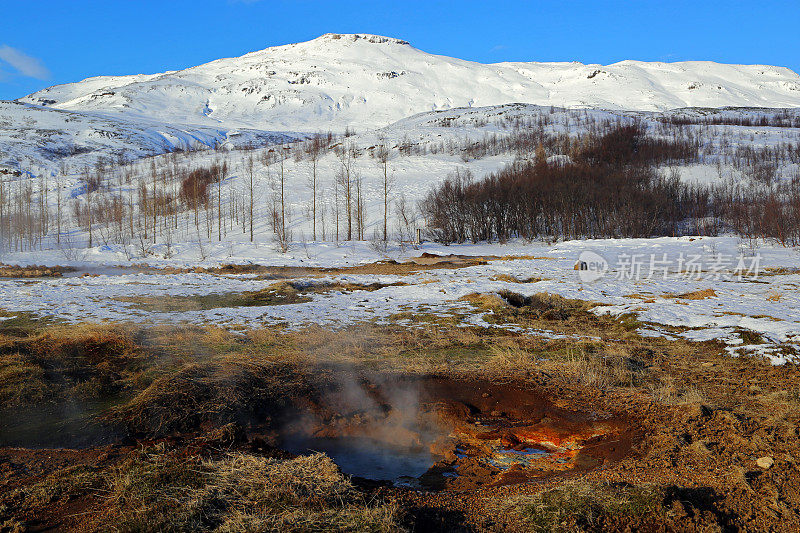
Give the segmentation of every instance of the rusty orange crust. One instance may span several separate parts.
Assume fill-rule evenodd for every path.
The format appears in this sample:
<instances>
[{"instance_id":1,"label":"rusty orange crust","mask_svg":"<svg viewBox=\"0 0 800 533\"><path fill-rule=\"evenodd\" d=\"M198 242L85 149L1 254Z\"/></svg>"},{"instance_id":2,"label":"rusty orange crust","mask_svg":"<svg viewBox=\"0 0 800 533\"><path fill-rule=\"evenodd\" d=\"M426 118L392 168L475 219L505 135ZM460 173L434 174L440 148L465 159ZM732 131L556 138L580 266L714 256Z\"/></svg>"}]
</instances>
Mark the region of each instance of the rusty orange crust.
<instances>
[{"instance_id":1,"label":"rusty orange crust","mask_svg":"<svg viewBox=\"0 0 800 533\"><path fill-rule=\"evenodd\" d=\"M558 428L546 425L538 424L536 425L507 428L476 434L475 437L480 440L499 440L505 446L514 448L520 446L539 447L548 451L557 451L563 448L573 448L595 437L607 434L611 431L611 427L597 426L591 426L572 429Z\"/></svg>"}]
</instances>

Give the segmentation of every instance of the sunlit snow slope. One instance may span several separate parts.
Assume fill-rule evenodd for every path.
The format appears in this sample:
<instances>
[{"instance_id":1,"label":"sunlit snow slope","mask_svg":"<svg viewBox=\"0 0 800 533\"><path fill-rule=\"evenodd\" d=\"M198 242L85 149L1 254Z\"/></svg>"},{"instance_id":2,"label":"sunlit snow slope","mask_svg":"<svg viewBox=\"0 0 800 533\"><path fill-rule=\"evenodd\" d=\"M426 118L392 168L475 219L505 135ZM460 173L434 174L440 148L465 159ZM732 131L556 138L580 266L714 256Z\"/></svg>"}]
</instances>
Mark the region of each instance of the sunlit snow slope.
<instances>
[{"instance_id":1,"label":"sunlit snow slope","mask_svg":"<svg viewBox=\"0 0 800 533\"><path fill-rule=\"evenodd\" d=\"M633 110L661 110L693 106L800 107L800 76L787 68L757 65L729 65L710 62L653 63L625 61L606 66L575 63L511 63L483 64L426 53L401 40L377 36L327 34L312 41L269 48L235 58L222 59L184 70L152 75L91 78L80 82L52 87L23 98L22 102L66 110L99 112L133 118L146 118L174 124L298 131L341 130L348 126L360 129L379 127L419 112L459 107L487 106L516 102L563 106L580 106Z\"/></svg>"},{"instance_id":2,"label":"sunlit snow slope","mask_svg":"<svg viewBox=\"0 0 800 533\"><path fill-rule=\"evenodd\" d=\"M110 160L131 160L178 150L185 150L225 144L235 147L256 144L263 144L295 140L294 136L266 131L243 129L235 130L210 126L190 126L160 122L153 119L129 119L123 115L117 117L53 109L14 102L0 101L0 167L31 169L51 167L62 161L72 167L93 166L99 158Z\"/></svg>"}]
</instances>

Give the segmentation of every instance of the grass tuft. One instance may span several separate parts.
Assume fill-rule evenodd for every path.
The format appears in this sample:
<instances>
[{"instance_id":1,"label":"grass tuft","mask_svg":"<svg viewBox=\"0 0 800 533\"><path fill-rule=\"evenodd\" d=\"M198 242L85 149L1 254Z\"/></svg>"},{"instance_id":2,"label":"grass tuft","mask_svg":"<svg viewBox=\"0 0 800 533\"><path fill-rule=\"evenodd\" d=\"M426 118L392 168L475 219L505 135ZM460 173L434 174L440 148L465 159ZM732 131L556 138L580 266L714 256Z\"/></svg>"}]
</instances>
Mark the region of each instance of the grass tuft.
<instances>
[{"instance_id":1,"label":"grass tuft","mask_svg":"<svg viewBox=\"0 0 800 533\"><path fill-rule=\"evenodd\" d=\"M171 531L200 530L235 533L251 531L290 532L320 531L385 532L402 530L397 520L399 510L394 504L366 500L340 472L334 462L322 453L283 460L238 453L216 460L182 459L166 452L161 447L143 451L115 469L108 477L109 496L107 510L101 520L102 525L115 527L121 531Z\"/></svg>"},{"instance_id":2,"label":"grass tuft","mask_svg":"<svg viewBox=\"0 0 800 533\"><path fill-rule=\"evenodd\" d=\"M663 512L662 505L664 494L658 488L649 485L635 486L623 486L607 484L579 482L567 482L557 487L543 491L533 496L517 499L510 505L512 513L516 516L521 527L528 531L537 532L561 532L587 530L602 530L603 523L610 521L617 523L650 515L656 515Z\"/></svg>"}]
</instances>

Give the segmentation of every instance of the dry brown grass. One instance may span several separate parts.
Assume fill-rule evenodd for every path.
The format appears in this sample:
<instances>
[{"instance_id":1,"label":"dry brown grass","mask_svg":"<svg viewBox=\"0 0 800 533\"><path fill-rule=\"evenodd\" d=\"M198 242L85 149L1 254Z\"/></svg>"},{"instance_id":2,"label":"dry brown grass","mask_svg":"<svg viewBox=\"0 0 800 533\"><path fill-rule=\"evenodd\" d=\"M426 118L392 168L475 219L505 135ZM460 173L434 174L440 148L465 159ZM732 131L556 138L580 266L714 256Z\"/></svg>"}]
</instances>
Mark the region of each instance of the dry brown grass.
<instances>
[{"instance_id":1,"label":"dry brown grass","mask_svg":"<svg viewBox=\"0 0 800 533\"><path fill-rule=\"evenodd\" d=\"M555 260L558 258L546 256L520 255L507 255L509 256L495 257L489 259L495 261L502 261L525 260Z\"/></svg>"},{"instance_id":2,"label":"dry brown grass","mask_svg":"<svg viewBox=\"0 0 800 533\"><path fill-rule=\"evenodd\" d=\"M295 332L276 326L236 333L215 327L156 327L147 331L108 326L67 331L57 328L26 339L4 339L9 346L0 362L0 392L8 405L56 400L69 390L93 398L115 395L121 400L103 419L135 435L159 436L193 430L205 424L220 425L267 417L282 409L288 397L304 394L311 376L322 376L330 369L394 373L480 374L522 380L536 374L548 382L597 389L646 387L650 395L667 405L693 401L686 390L671 390L650 367L671 358L680 360L722 350L715 344L642 337L635 333L639 323L632 317L595 316L590 303L543 294L526 297L504 292L502 296L473 294L464 298L478 309L493 311L486 319L500 325L512 324L544 332L540 335L525 335L500 328L463 327L458 316L444 317L415 311L407 316L416 320L411 327L363 325L337 330L313 326ZM64 379L52 380L48 373L55 363L73 369L76 377L68 389L63 388Z\"/></svg>"},{"instance_id":3,"label":"dry brown grass","mask_svg":"<svg viewBox=\"0 0 800 533\"><path fill-rule=\"evenodd\" d=\"M652 395L655 400L664 405L697 405L708 404L709 400L705 397L701 389L696 384L685 384L677 375L659 375L658 381L650 385Z\"/></svg>"},{"instance_id":4,"label":"dry brown grass","mask_svg":"<svg viewBox=\"0 0 800 533\"><path fill-rule=\"evenodd\" d=\"M557 486L540 492L534 496L520 497L506 503L505 507L515 519L513 529L520 531L543 532L603 531L606 520L639 520L650 516L658 520L666 511L662 506L664 495L663 490L651 485L628 486L617 486L609 484L580 481L568 481Z\"/></svg>"},{"instance_id":5,"label":"dry brown grass","mask_svg":"<svg viewBox=\"0 0 800 533\"><path fill-rule=\"evenodd\" d=\"M510 304L499 296L492 293L472 293L460 298L460 300L468 302L476 307L489 310L501 309L510 307Z\"/></svg>"},{"instance_id":6,"label":"dry brown grass","mask_svg":"<svg viewBox=\"0 0 800 533\"><path fill-rule=\"evenodd\" d=\"M279 327L247 331L245 336L214 328L161 329L148 336L151 350L174 354L146 372L150 380L141 380L143 386L138 393L122 405L114 409L107 419L135 434L158 436L196 428L205 423L224 424L233 421L244 422L276 415L285 409L290 398L303 394L310 376L321 378L328 369L350 369L399 373L458 372L482 368L487 358L491 337L482 336L473 330L461 328L441 329L413 329L362 326L341 330L330 330L318 327L288 332Z\"/></svg>"},{"instance_id":7,"label":"dry brown grass","mask_svg":"<svg viewBox=\"0 0 800 533\"><path fill-rule=\"evenodd\" d=\"M398 520L397 505L376 500L367 500L339 471L333 461L321 453L288 460L274 459L239 453L204 461L194 457L185 458L166 451L162 446L140 452L114 468L106 476L108 494L104 508L96 523L99 528L111 527L121 531L183 531L187 530L229 532L265 531L274 532L341 531L362 532L395 532L403 529Z\"/></svg>"},{"instance_id":8,"label":"dry brown grass","mask_svg":"<svg viewBox=\"0 0 800 533\"><path fill-rule=\"evenodd\" d=\"M508 274L497 274L488 279L492 281L499 281L511 283L519 283L518 279Z\"/></svg>"},{"instance_id":9,"label":"dry brown grass","mask_svg":"<svg viewBox=\"0 0 800 533\"><path fill-rule=\"evenodd\" d=\"M460 327L458 320L417 320L413 327L362 325L336 331L314 326L296 332L273 326L238 334L215 327L158 327L146 331L118 326L42 330L27 337L0 337L12 373L6 383L11 384L26 372L44 372L43 384L61 386L47 380L46 364L76 361L78 369L107 368L128 394L112 418L135 435L160 436L180 433L168 442L188 442L194 432L208 433L256 420L267 428L276 428L288 398L308 398L336 372L432 373L528 384L567 408L622 413L635 419L644 413L687 413L686 418L705 419L706 405L761 418L767 433L747 437L753 452L795 432L800 396L795 372L754 358L728 358L720 345L639 336L635 319L593 315L590 303L544 295L526 298L511 294L465 297L479 311L491 310L498 325L512 324L576 336L527 335L498 328ZM49 505L41 495L47 491L66 495L97 491L100 509L91 515L94 529L253 531L310 530L393 531L401 527L395 505L365 498L322 455L288 461L242 454L201 459L186 453L186 446L174 454L159 448L133 457L98 478L95 471L66 472L29 491L31 505ZM640 496L615 486L609 494L587 497L586 488L559 488L563 492L524 502L513 511L519 531L541 519L556 526L595 523L632 512L631 501ZM702 464L720 453L706 435L685 446L687 458ZM578 502L566 515L561 514L565 499ZM742 388L742 376L759 378ZM24 384L37 382L34 378L18 380Z\"/></svg>"},{"instance_id":10,"label":"dry brown grass","mask_svg":"<svg viewBox=\"0 0 800 533\"><path fill-rule=\"evenodd\" d=\"M486 366L488 370L502 374L512 374L523 369L542 373L561 383L604 389L610 387L631 387L639 382L645 370L644 363L633 356L625 346L618 344L604 344L581 341L570 343L553 341L541 343L537 346L524 347L512 342L493 345L490 350L493 356Z\"/></svg>"},{"instance_id":11,"label":"dry brown grass","mask_svg":"<svg viewBox=\"0 0 800 533\"><path fill-rule=\"evenodd\" d=\"M570 300L555 294L545 293L537 293L531 296L526 296L507 290L502 290L497 293L472 293L461 298L462 301L467 301L474 305L495 311L504 310L509 313L518 315L525 318L537 317L549 312L544 318L564 321L572 315L576 315L591 308L591 304L580 300ZM515 311L511 308L519 309L521 311Z\"/></svg>"},{"instance_id":12,"label":"dry brown grass","mask_svg":"<svg viewBox=\"0 0 800 533\"><path fill-rule=\"evenodd\" d=\"M64 273L76 271L70 267L62 267L30 266L20 266L0 264L0 278L31 278L54 277L61 277Z\"/></svg>"},{"instance_id":13,"label":"dry brown grass","mask_svg":"<svg viewBox=\"0 0 800 533\"><path fill-rule=\"evenodd\" d=\"M61 321L51 316L47 316L26 312L12 312L2 309L0 309L0 338L0 345L5 343L11 339L16 338L33 336L63 323Z\"/></svg>"},{"instance_id":14,"label":"dry brown grass","mask_svg":"<svg viewBox=\"0 0 800 533\"><path fill-rule=\"evenodd\" d=\"M635 293L631 294L630 294L623 296L626 298L632 298L641 300L644 303L655 303L656 300L651 296L653 295L646 295Z\"/></svg>"},{"instance_id":15,"label":"dry brown grass","mask_svg":"<svg viewBox=\"0 0 800 533\"><path fill-rule=\"evenodd\" d=\"M429 254L423 254L421 256L402 263L392 260L379 261L371 263L346 267L327 268L315 267L279 267L249 264L245 265L237 265L233 264L210 268L195 268L193 272L223 275L230 274L255 274L257 279L286 279L315 277L340 274L395 275L414 273L428 270L461 268L483 264L489 260L502 259L489 256L440 256Z\"/></svg>"},{"instance_id":16,"label":"dry brown grass","mask_svg":"<svg viewBox=\"0 0 800 533\"><path fill-rule=\"evenodd\" d=\"M674 295L664 295L667 297L690 300L700 300L708 298L713 298L717 297L717 293L712 289L705 289Z\"/></svg>"},{"instance_id":17,"label":"dry brown grass","mask_svg":"<svg viewBox=\"0 0 800 533\"><path fill-rule=\"evenodd\" d=\"M133 329L117 326L82 325L78 327L56 326L47 328L40 332L23 337L0 335L0 407L29 406L62 400L66 397L78 398L111 395L127 388L138 373L144 363L140 352L133 338Z\"/></svg>"},{"instance_id":18,"label":"dry brown grass","mask_svg":"<svg viewBox=\"0 0 800 533\"><path fill-rule=\"evenodd\" d=\"M546 335L523 335L498 328L458 327L457 319L423 321L424 313L417 313L415 327L360 325L336 331L314 326L296 332L274 327L247 331L244 336L213 328L164 329L151 334L148 341L159 345L157 350L176 354L168 372L150 371L155 377L143 390L115 412L116 419L132 431L152 435L161 435L193 428L207 422L222 424L252 417L267 405L281 407L281 399L298 393L306 386L304 376L318 374L325 368L345 368L394 373L433 373L460 374L472 372L500 377L522 377L539 374L554 382L598 389L638 387L650 382L649 391L658 401L668 404L696 401L687 390L672 391L648 370L656 355L660 359L720 349L716 346L638 336L634 331L639 324L629 317L615 318L590 314L591 304L544 294L518 298L511 293L503 295L469 295L465 300L482 309L492 309L494 320L580 337L550 338Z\"/></svg>"},{"instance_id":19,"label":"dry brown grass","mask_svg":"<svg viewBox=\"0 0 800 533\"><path fill-rule=\"evenodd\" d=\"M793 274L797 274L800 270L796 267L766 267L768 268L763 268L759 271L759 275L766 276L788 275Z\"/></svg>"},{"instance_id":20,"label":"dry brown grass","mask_svg":"<svg viewBox=\"0 0 800 533\"><path fill-rule=\"evenodd\" d=\"M492 342L492 333L483 335L474 328L461 328L433 320L423 326L413 328L361 325L339 330L331 330L314 326L299 331L287 332L268 328L246 332L251 345L247 346L246 357L252 361L282 361L301 366L330 365L345 366L390 372L465 371L483 364L482 354L488 353L487 344Z\"/></svg>"},{"instance_id":21,"label":"dry brown grass","mask_svg":"<svg viewBox=\"0 0 800 533\"><path fill-rule=\"evenodd\" d=\"M800 422L800 386L796 387L763 392L755 388L750 388L754 395L753 399L757 405L756 411L766 416L771 420L792 420Z\"/></svg>"},{"instance_id":22,"label":"dry brown grass","mask_svg":"<svg viewBox=\"0 0 800 533\"><path fill-rule=\"evenodd\" d=\"M258 416L264 416L284 410L289 393L295 392L299 385L288 366L228 359L223 361L200 364L186 364L177 371L159 377L128 402L112 411L108 420L124 425L130 433L152 436L163 436L174 432L191 430L205 423L220 425L233 421L243 422Z\"/></svg>"},{"instance_id":23,"label":"dry brown grass","mask_svg":"<svg viewBox=\"0 0 800 533\"><path fill-rule=\"evenodd\" d=\"M519 278L512 276L508 274L498 274L489 278L489 279L493 281L499 281L511 283L521 283L519 284L536 283L544 280L547 278L537 277Z\"/></svg>"},{"instance_id":24,"label":"dry brown grass","mask_svg":"<svg viewBox=\"0 0 800 533\"><path fill-rule=\"evenodd\" d=\"M75 465L56 470L31 485L13 490L3 496L0 500L0 509L4 506L11 506L27 509L37 509L51 504L65 497L69 497L79 493L98 489L102 484L102 477L97 469L83 465Z\"/></svg>"},{"instance_id":25,"label":"dry brown grass","mask_svg":"<svg viewBox=\"0 0 800 533\"><path fill-rule=\"evenodd\" d=\"M533 329L543 330L586 338L595 337L621 339L625 339L642 325L633 314L614 317L603 315L598 316L589 311L596 305L591 302L565 298L551 293L538 293L530 296L526 296L506 290L493 294L473 293L460 298L481 310L492 311L483 317L487 322L498 324L513 324Z\"/></svg>"},{"instance_id":26,"label":"dry brown grass","mask_svg":"<svg viewBox=\"0 0 800 533\"><path fill-rule=\"evenodd\" d=\"M54 397L57 393L55 385L48 382L43 368L28 361L19 354L2 354L0 358L0 408L7 408L25 405L40 404Z\"/></svg>"}]
</instances>

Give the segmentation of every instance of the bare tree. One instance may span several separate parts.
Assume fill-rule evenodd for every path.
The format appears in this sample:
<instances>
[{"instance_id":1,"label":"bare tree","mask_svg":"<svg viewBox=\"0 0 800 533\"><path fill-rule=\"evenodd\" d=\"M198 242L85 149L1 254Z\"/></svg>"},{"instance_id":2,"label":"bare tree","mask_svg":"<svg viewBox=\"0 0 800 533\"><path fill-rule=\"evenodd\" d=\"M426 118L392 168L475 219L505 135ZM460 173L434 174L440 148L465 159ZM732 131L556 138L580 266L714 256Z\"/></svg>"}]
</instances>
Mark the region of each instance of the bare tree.
<instances>
[{"instance_id":1,"label":"bare tree","mask_svg":"<svg viewBox=\"0 0 800 533\"><path fill-rule=\"evenodd\" d=\"M227 161L224 161L221 167L218 162L212 167L216 169L215 180L217 184L217 219L218 239L221 243L222 237L222 217L221 194L222 185L226 177L227 169Z\"/></svg>"},{"instance_id":2,"label":"bare tree","mask_svg":"<svg viewBox=\"0 0 800 533\"><path fill-rule=\"evenodd\" d=\"M347 240L352 240L353 234L353 177L354 163L357 156L357 151L352 141L348 141L339 145L334 149L340 163L340 168L337 174L337 179L344 197L345 209L347 221Z\"/></svg>"},{"instance_id":3,"label":"bare tree","mask_svg":"<svg viewBox=\"0 0 800 533\"><path fill-rule=\"evenodd\" d=\"M247 159L245 164L248 177L249 201L249 220L250 242L254 242L254 173L255 175L254 166L254 159L252 154L250 154Z\"/></svg>"},{"instance_id":4,"label":"bare tree","mask_svg":"<svg viewBox=\"0 0 800 533\"><path fill-rule=\"evenodd\" d=\"M353 176L353 182L355 190L355 204L356 208L355 217L357 240L364 240L364 232L366 223L365 219L364 198L362 193L363 189L363 177L356 171Z\"/></svg>"},{"instance_id":5,"label":"bare tree","mask_svg":"<svg viewBox=\"0 0 800 533\"><path fill-rule=\"evenodd\" d=\"M283 146L279 153L280 169L280 201L281 211L280 215L281 237L282 241L286 239L286 217L285 194L285 161L288 157L290 148L289 146Z\"/></svg>"},{"instance_id":6,"label":"bare tree","mask_svg":"<svg viewBox=\"0 0 800 533\"><path fill-rule=\"evenodd\" d=\"M375 151L375 156L383 171L383 204L384 208L383 219L383 240L388 241L388 222L389 200L389 194L391 186L388 171L388 165L391 155L391 150L388 146L384 137L380 137L378 146Z\"/></svg>"},{"instance_id":7,"label":"bare tree","mask_svg":"<svg viewBox=\"0 0 800 533\"><path fill-rule=\"evenodd\" d=\"M151 162L151 168L152 192L151 196L152 212L152 235L154 245L157 239L156 233L157 231L157 214L158 216L157 201L158 196L157 187L157 180L158 174L154 158Z\"/></svg>"},{"instance_id":8,"label":"bare tree","mask_svg":"<svg viewBox=\"0 0 800 533\"><path fill-rule=\"evenodd\" d=\"M305 151L310 161L311 169L310 186L312 194L311 208L312 230L312 240L316 241L317 237L316 227L317 217L317 164L324 146L323 139L320 135L316 135L306 144Z\"/></svg>"},{"instance_id":9,"label":"bare tree","mask_svg":"<svg viewBox=\"0 0 800 533\"><path fill-rule=\"evenodd\" d=\"M338 179L335 179L333 184L334 190L334 204L333 209L335 221L335 241L338 245L340 238L340 184Z\"/></svg>"},{"instance_id":10,"label":"bare tree","mask_svg":"<svg viewBox=\"0 0 800 533\"><path fill-rule=\"evenodd\" d=\"M62 162L59 171L56 175L56 222L57 230L56 237L57 245L61 245L62 223L62 181L67 172L66 165ZM1 210L0 212L0 220L2 217ZM2 200L0 200L0 205L2 204Z\"/></svg>"},{"instance_id":11,"label":"bare tree","mask_svg":"<svg viewBox=\"0 0 800 533\"><path fill-rule=\"evenodd\" d=\"M407 200L404 194L401 193L395 207L396 211L399 239L402 244L405 241L413 241L414 226L416 222L416 215L413 208Z\"/></svg>"},{"instance_id":12,"label":"bare tree","mask_svg":"<svg viewBox=\"0 0 800 533\"><path fill-rule=\"evenodd\" d=\"M90 249L93 245L93 204L92 206L93 194L96 186L90 171L87 167L84 171L84 180L86 183L86 189L87 211L88 225L89 241L88 246Z\"/></svg>"}]
</instances>

